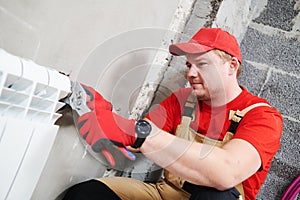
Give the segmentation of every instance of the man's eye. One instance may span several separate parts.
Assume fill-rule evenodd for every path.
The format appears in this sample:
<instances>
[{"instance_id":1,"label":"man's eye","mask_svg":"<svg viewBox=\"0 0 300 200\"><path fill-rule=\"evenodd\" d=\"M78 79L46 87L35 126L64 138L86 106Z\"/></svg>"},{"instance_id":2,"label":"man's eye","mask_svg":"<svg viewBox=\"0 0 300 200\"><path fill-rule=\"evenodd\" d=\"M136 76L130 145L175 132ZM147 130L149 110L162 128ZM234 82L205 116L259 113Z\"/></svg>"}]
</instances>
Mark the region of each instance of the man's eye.
<instances>
[{"instance_id":1,"label":"man's eye","mask_svg":"<svg viewBox=\"0 0 300 200\"><path fill-rule=\"evenodd\" d=\"M191 63L187 62L186 63L187 68L191 68Z\"/></svg>"},{"instance_id":2,"label":"man's eye","mask_svg":"<svg viewBox=\"0 0 300 200\"><path fill-rule=\"evenodd\" d=\"M197 64L197 67L202 67L206 65L208 63L202 62L201 62Z\"/></svg>"}]
</instances>

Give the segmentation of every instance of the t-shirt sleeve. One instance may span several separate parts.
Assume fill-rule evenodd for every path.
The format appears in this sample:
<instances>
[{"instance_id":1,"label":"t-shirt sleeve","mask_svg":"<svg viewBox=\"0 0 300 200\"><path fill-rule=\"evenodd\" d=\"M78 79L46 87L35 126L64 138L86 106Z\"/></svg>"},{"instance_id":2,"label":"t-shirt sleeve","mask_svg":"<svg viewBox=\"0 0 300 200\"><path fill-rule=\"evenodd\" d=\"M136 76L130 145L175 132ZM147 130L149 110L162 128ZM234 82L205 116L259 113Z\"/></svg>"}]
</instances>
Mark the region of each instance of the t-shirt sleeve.
<instances>
[{"instance_id":1,"label":"t-shirt sleeve","mask_svg":"<svg viewBox=\"0 0 300 200\"><path fill-rule=\"evenodd\" d=\"M282 123L282 117L276 109L267 107L257 107L247 113L241 121L238 127L234 138L242 139L247 141L255 147L259 154L262 162L261 169L265 169L266 166L269 166L274 156L280 147L280 140L283 126Z\"/></svg>"},{"instance_id":2,"label":"t-shirt sleeve","mask_svg":"<svg viewBox=\"0 0 300 200\"><path fill-rule=\"evenodd\" d=\"M180 122L183 104L185 101L189 93L189 90L186 90L182 89L172 94L171 95L161 102L160 104L147 114L146 118L150 119L154 124L163 130L170 133L175 134L176 128L177 126Z\"/></svg>"}]
</instances>

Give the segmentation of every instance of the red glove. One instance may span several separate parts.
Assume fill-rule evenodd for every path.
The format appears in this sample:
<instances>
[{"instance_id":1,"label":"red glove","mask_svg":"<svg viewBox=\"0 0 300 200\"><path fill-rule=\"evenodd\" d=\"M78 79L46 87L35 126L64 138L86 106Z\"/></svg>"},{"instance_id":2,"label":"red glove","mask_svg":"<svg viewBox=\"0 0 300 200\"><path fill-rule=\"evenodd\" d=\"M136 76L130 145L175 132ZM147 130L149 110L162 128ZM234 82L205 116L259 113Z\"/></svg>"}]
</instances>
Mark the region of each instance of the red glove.
<instances>
[{"instance_id":1,"label":"red glove","mask_svg":"<svg viewBox=\"0 0 300 200\"><path fill-rule=\"evenodd\" d=\"M87 86L83 84L81 84L87 95L87 98L86 103L89 108L93 111L94 109L97 113L100 110L112 110L112 104L103 98L103 96L91 87Z\"/></svg>"},{"instance_id":2,"label":"red glove","mask_svg":"<svg viewBox=\"0 0 300 200\"><path fill-rule=\"evenodd\" d=\"M80 134L92 148L95 152L99 152L103 154L111 166L115 166L115 162L109 150L113 146L124 155L131 160L135 159L134 155L124 147L133 145L136 139L135 134L135 121L126 119L116 114L109 110L97 110L97 114L94 112L89 112L79 117L78 122L79 130Z\"/></svg>"},{"instance_id":3,"label":"red glove","mask_svg":"<svg viewBox=\"0 0 300 200\"><path fill-rule=\"evenodd\" d=\"M93 150L96 152L98 152L104 156L104 158L110 166L115 166L115 160L110 152L116 150L122 153L126 157L131 160L135 160L135 155L128 151L126 147L122 146L118 146L112 145L111 141L107 139L106 140L102 140L96 144L97 141L93 141L94 134L99 134L100 130L96 115L97 116L101 116L101 110L107 110L112 111L112 104L103 98L104 97L93 88L83 84L81 84L86 93L87 97L86 102L87 106L93 111L85 114L78 119L79 124L78 124L81 136L86 139L87 143L91 145ZM87 131L84 137L83 131ZM87 134L89 136L87 139Z\"/></svg>"}]
</instances>

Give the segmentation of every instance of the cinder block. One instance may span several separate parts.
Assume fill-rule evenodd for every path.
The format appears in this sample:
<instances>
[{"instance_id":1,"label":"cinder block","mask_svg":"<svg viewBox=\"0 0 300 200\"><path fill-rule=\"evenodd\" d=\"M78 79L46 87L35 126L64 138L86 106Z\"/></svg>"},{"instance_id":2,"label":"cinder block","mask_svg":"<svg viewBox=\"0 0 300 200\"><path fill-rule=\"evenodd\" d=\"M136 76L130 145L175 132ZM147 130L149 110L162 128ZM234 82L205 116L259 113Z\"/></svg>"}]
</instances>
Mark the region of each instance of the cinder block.
<instances>
[{"instance_id":1,"label":"cinder block","mask_svg":"<svg viewBox=\"0 0 300 200\"><path fill-rule=\"evenodd\" d=\"M268 3L265 9L260 15L259 17L254 20L255 22L260 23L288 31L292 30L292 26L293 24L292 20L295 18L299 11L294 10L294 6L295 2L294 1L280 0L271 0L273 1L268 1Z\"/></svg>"},{"instance_id":2,"label":"cinder block","mask_svg":"<svg viewBox=\"0 0 300 200\"><path fill-rule=\"evenodd\" d=\"M261 70L255 67L254 66L247 62L243 62L242 67L242 71L239 78L239 83L245 87L247 87L245 88L253 94L258 96L260 89L265 81L265 80L267 76L267 71L265 70Z\"/></svg>"},{"instance_id":3,"label":"cinder block","mask_svg":"<svg viewBox=\"0 0 300 200\"><path fill-rule=\"evenodd\" d=\"M263 34L258 31L251 28L248 28L244 38L241 44L241 50L243 55L243 59L254 61L260 63L264 63L270 66L270 67L274 67L278 69L298 75L300 74L300 44L298 40L294 38L287 39L284 35L271 36Z\"/></svg>"},{"instance_id":4,"label":"cinder block","mask_svg":"<svg viewBox=\"0 0 300 200\"><path fill-rule=\"evenodd\" d=\"M297 168L298 168L298 172L300 175L300 165L299 161L300 155L300 145L299 147L300 141L300 131L299 133L300 127L300 123L298 122L294 122L287 119L285 119L284 122L284 127L281 140L281 145L280 149L275 156L275 158L281 160L282 162L289 163L289 165L293 166Z\"/></svg>"},{"instance_id":5,"label":"cinder block","mask_svg":"<svg viewBox=\"0 0 300 200\"><path fill-rule=\"evenodd\" d=\"M269 100L274 107L276 108L284 115L292 117L296 119L300 119L300 85L299 80L298 78L287 75L283 75L278 73L273 72L271 75L270 79L268 81L265 85L262 91L261 96Z\"/></svg>"},{"instance_id":6,"label":"cinder block","mask_svg":"<svg viewBox=\"0 0 300 200\"><path fill-rule=\"evenodd\" d=\"M282 178L279 178L275 175L271 173L269 173L257 197L258 200L280 200L282 195L283 195L284 190L287 186L288 185L287 181Z\"/></svg>"},{"instance_id":7,"label":"cinder block","mask_svg":"<svg viewBox=\"0 0 300 200\"><path fill-rule=\"evenodd\" d=\"M299 166L293 166L288 163L282 161L276 158L274 158L272 162L272 163L270 171L270 176L275 176L279 179L283 179L287 181L285 182L290 182L298 176L300 172L300 170Z\"/></svg>"},{"instance_id":8,"label":"cinder block","mask_svg":"<svg viewBox=\"0 0 300 200\"><path fill-rule=\"evenodd\" d=\"M259 195L257 195L258 198L267 199L281 199L281 198L285 191L293 180L299 175L300 172L299 165L297 169L297 167L291 166L287 163L281 161L275 158L272 163L270 171L266 179L264 184L261 189Z\"/></svg>"}]
</instances>

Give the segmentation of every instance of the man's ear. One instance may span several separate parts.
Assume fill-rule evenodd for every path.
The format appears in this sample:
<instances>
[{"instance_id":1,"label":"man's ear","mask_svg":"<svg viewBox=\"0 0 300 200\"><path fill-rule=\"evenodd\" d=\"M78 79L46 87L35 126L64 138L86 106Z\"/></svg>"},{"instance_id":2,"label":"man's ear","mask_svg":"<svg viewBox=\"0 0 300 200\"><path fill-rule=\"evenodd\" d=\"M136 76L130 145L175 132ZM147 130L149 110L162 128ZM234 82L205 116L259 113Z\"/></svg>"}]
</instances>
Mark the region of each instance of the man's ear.
<instances>
[{"instance_id":1,"label":"man's ear","mask_svg":"<svg viewBox=\"0 0 300 200\"><path fill-rule=\"evenodd\" d=\"M230 74L236 74L240 65L240 64L237 58L236 57L232 57L230 61Z\"/></svg>"}]
</instances>

